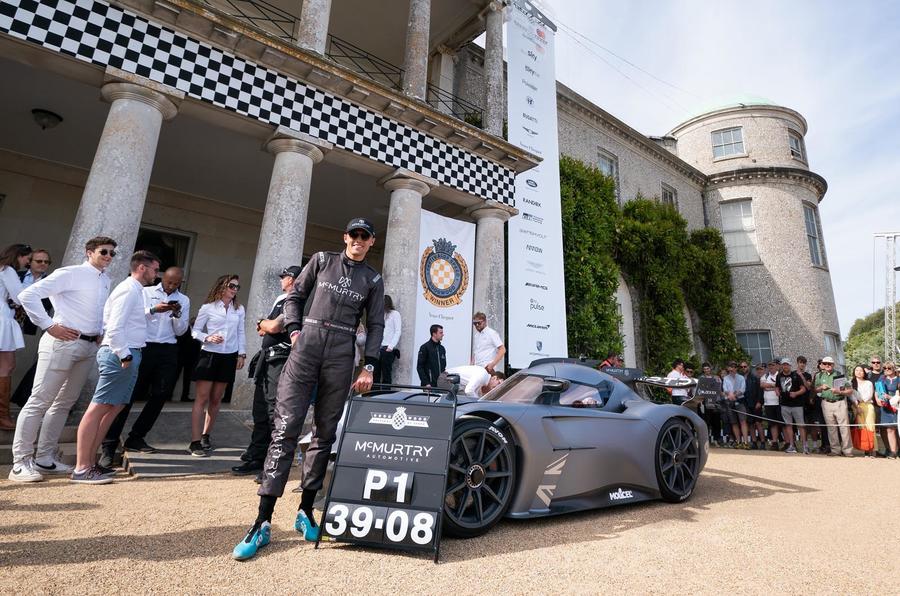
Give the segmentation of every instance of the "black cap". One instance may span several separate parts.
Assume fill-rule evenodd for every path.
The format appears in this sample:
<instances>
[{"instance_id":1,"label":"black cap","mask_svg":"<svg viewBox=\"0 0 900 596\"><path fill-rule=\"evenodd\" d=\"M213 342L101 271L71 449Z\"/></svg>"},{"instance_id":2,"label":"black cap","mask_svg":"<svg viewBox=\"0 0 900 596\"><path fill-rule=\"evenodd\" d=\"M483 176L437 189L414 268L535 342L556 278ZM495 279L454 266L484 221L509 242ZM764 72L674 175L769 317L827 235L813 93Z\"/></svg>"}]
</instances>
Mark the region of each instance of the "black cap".
<instances>
[{"instance_id":1,"label":"black cap","mask_svg":"<svg viewBox=\"0 0 900 596\"><path fill-rule=\"evenodd\" d=\"M347 225L345 231L348 233L355 229L361 229L369 233L370 235L375 236L375 232L374 227L371 222L363 218L353 218Z\"/></svg>"},{"instance_id":2,"label":"black cap","mask_svg":"<svg viewBox=\"0 0 900 596\"><path fill-rule=\"evenodd\" d=\"M299 275L301 271L301 267L297 266L291 266L283 269L279 275L280 279L286 276L289 276L296 279Z\"/></svg>"}]
</instances>

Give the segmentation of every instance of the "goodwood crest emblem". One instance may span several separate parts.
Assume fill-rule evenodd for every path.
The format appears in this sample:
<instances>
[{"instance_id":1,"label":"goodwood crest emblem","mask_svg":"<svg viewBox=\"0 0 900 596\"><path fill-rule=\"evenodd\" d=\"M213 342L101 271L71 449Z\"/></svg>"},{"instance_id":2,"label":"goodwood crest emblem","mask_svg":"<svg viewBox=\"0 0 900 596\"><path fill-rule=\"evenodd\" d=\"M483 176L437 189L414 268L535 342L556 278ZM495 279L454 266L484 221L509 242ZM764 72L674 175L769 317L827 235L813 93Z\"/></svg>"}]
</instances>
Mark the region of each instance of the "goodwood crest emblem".
<instances>
[{"instance_id":1,"label":"goodwood crest emblem","mask_svg":"<svg viewBox=\"0 0 900 596\"><path fill-rule=\"evenodd\" d=\"M426 300L438 307L451 307L459 304L467 288L469 275L466 263L462 256L456 252L456 245L444 238L432 240L433 245L425 249L422 256L420 266L420 279Z\"/></svg>"}]
</instances>

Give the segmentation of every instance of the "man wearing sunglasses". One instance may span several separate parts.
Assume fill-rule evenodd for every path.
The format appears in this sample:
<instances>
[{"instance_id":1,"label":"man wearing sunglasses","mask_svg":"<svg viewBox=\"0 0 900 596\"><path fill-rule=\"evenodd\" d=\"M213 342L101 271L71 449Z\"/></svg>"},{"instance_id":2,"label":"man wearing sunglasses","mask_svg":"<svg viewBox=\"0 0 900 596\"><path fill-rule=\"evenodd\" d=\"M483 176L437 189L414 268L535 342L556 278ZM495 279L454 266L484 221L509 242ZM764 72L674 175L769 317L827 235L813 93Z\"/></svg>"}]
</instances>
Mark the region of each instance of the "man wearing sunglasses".
<instances>
[{"instance_id":1,"label":"man wearing sunglasses","mask_svg":"<svg viewBox=\"0 0 900 596\"><path fill-rule=\"evenodd\" d=\"M294 528L308 540L315 541L320 533L312 512L317 491L321 489L336 431L352 381L357 326L365 313L366 324L365 365L352 387L363 393L372 387L374 366L378 361L384 330L384 285L381 275L364 261L375 240L374 226L366 219L356 218L347 223L343 237L345 248L341 253L321 252L314 255L303 269L286 298L283 309L285 326L293 346L278 382L272 438L263 469L263 481L258 491L260 500L257 518L243 540L234 547L232 557L239 560L248 559L269 542L271 519L277 499L283 495L297 443L310 402L313 389L317 387L312 441L305 455L301 502Z\"/></svg>"},{"instance_id":2,"label":"man wearing sunglasses","mask_svg":"<svg viewBox=\"0 0 900 596\"><path fill-rule=\"evenodd\" d=\"M262 337L261 349L253 358L250 365L251 375L255 382L255 390L252 405L253 428L249 445L242 455L242 464L230 468L235 475L254 474L261 471L271 441L272 425L278 380L288 357L291 347L289 334L285 331L283 308L289 292L301 271L300 266L291 266L282 270L279 276L282 292L275 300L267 318L257 321L257 334Z\"/></svg>"},{"instance_id":3,"label":"man wearing sunglasses","mask_svg":"<svg viewBox=\"0 0 900 596\"><path fill-rule=\"evenodd\" d=\"M42 480L44 474L70 474L73 468L57 459L58 442L70 410L75 403L91 369L95 366L95 358L103 332L103 308L110 291L110 280L105 271L115 256L116 241L107 237L95 237L85 243L86 261L80 265L63 267L22 291L19 298L29 318L46 332L40 340L38 361L32 394L19 414L13 444L13 466L8 479L23 482L36 482ZM53 317L49 317L41 301L51 297L55 310Z\"/></svg>"}]
</instances>

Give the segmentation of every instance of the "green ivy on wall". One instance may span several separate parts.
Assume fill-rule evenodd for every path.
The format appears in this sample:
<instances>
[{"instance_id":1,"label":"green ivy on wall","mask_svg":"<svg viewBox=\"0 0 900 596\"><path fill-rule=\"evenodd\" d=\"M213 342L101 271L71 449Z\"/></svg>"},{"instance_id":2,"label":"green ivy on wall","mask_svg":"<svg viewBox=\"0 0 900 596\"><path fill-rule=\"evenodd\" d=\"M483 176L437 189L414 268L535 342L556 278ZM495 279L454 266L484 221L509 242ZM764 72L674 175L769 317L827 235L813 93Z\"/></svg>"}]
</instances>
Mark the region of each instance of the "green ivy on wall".
<instances>
[{"instance_id":1,"label":"green ivy on wall","mask_svg":"<svg viewBox=\"0 0 900 596\"><path fill-rule=\"evenodd\" d=\"M563 248L565 267L566 302L569 353L574 356L603 357L611 350L621 351L623 346L619 330L619 317L615 299L619 271L614 258L616 228L619 215L613 181L597 170L565 155L560 160L563 237Z\"/></svg>"},{"instance_id":2,"label":"green ivy on wall","mask_svg":"<svg viewBox=\"0 0 900 596\"><path fill-rule=\"evenodd\" d=\"M561 156L560 167L567 317L569 352L572 356L604 357L609 350L622 350L623 339L619 333L620 318L615 298L620 269L637 289L643 345L638 346L647 371L654 374L667 373L674 358L692 358L693 346L684 317L683 305L688 304L696 313L700 321L698 332L715 366L744 356L735 336L731 297L731 283L724 243L718 230L709 227L688 234L686 222L675 207L637 196L620 209L616 200L614 181L593 167L567 156Z\"/></svg>"},{"instance_id":3,"label":"green ivy on wall","mask_svg":"<svg viewBox=\"0 0 900 596\"><path fill-rule=\"evenodd\" d=\"M692 351L692 343L684 317L682 283L684 275L684 259L688 241L685 221L673 206L640 197L625 203L618 235L618 261L639 291L639 309L643 341L641 348L646 369L654 374L669 371L672 360L689 356Z\"/></svg>"},{"instance_id":4,"label":"green ivy on wall","mask_svg":"<svg viewBox=\"0 0 900 596\"><path fill-rule=\"evenodd\" d=\"M727 262L727 251L722 237L718 230L711 228L703 228L691 232L685 276L682 284L687 301L697 314L700 321L698 333L707 348L709 361L722 365L731 360L738 360L747 358L736 339L732 309L732 290L730 272Z\"/></svg>"}]
</instances>

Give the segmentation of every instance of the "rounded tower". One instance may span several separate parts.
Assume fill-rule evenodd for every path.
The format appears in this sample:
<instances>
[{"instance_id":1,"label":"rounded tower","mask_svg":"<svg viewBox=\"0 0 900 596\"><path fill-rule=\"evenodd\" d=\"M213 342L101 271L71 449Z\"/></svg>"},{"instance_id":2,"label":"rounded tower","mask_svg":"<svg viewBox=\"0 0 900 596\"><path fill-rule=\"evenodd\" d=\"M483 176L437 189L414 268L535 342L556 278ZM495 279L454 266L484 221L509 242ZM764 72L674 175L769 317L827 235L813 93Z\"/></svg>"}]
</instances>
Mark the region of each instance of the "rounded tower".
<instances>
[{"instance_id":1,"label":"rounded tower","mask_svg":"<svg viewBox=\"0 0 900 596\"><path fill-rule=\"evenodd\" d=\"M799 112L758 99L731 103L688 119L668 133L677 140L677 155L709 176L703 200L708 225L720 228L726 242L733 286L733 308L738 339L755 361L804 355L812 361L828 354L843 363L836 309L818 207L828 187L823 177L811 171L804 141L808 124Z\"/></svg>"}]
</instances>

